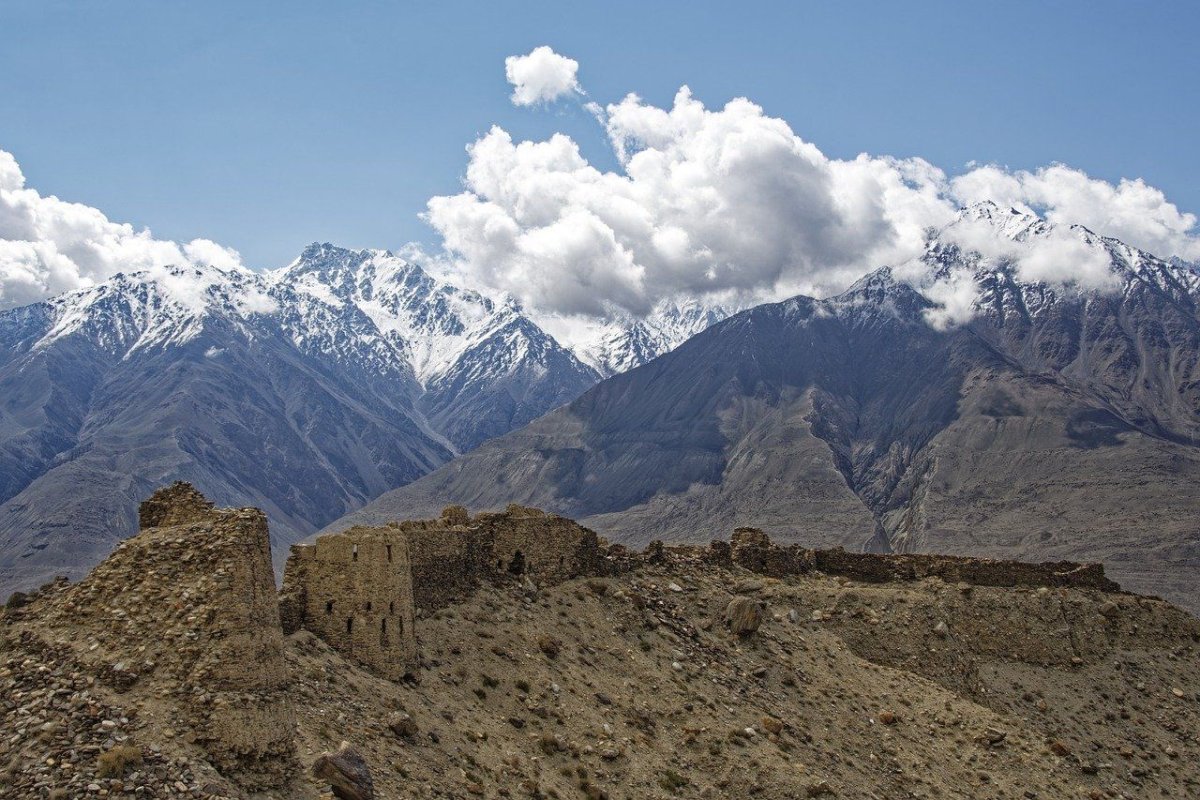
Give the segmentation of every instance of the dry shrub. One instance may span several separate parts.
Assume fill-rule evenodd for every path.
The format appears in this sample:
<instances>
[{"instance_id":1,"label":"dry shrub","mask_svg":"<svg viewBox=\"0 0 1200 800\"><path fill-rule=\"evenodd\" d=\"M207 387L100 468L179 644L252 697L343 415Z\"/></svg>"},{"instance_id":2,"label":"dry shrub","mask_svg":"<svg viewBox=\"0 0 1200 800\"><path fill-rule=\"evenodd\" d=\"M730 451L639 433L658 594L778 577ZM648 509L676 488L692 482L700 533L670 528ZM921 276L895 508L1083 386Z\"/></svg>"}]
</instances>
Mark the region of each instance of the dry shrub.
<instances>
[{"instance_id":1,"label":"dry shrub","mask_svg":"<svg viewBox=\"0 0 1200 800\"><path fill-rule=\"evenodd\" d=\"M98 756L98 776L104 778L122 778L130 767L140 766L142 762L142 754L138 747L131 745L119 745Z\"/></svg>"}]
</instances>

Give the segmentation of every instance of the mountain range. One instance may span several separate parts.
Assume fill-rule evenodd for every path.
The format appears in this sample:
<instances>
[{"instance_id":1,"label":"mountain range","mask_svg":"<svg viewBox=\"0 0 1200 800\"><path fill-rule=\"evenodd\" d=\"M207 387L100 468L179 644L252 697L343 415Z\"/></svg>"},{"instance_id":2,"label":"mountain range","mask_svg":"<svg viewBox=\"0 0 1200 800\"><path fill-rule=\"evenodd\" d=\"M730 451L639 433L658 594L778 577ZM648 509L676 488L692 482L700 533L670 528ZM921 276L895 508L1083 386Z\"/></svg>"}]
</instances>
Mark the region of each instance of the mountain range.
<instances>
[{"instance_id":1,"label":"mountain range","mask_svg":"<svg viewBox=\"0 0 1200 800\"><path fill-rule=\"evenodd\" d=\"M685 299L662 302L644 319L619 318L566 345L511 298L465 289L389 252L310 245L292 265L269 272L187 266L129 274L41 303L0 313L0 591L35 585L58 573L78 575L135 528L135 502L161 483L191 480L220 504L262 506L270 517L276 553L319 530L435 513L452 501L480 510L518 501L577 517L613 540L639 545L654 539L706 541L742 524L763 527L779 540L880 551L933 551L1030 559L1102 560L1130 588L1158 593L1192 608L1200 580L1200 450L1200 277L1194 264L1160 258L1079 227L1054 226L1030 214L983 203L963 211L957 223L931 234L920 259L870 273L838 296L799 297L742 311ZM1110 281L1095 288L1030 279L1016 258L981 256L963 232L982 229L1013 245L1070 242L1065 257L1102 266ZM968 319L947 321L931 286L958 279L972 289Z\"/></svg>"},{"instance_id":2,"label":"mountain range","mask_svg":"<svg viewBox=\"0 0 1200 800\"><path fill-rule=\"evenodd\" d=\"M314 243L292 265L270 272L188 266L118 275L101 284L0 314L0 591L31 586L60 573L78 575L136 528L133 509L153 488L178 478L194 482L223 504L262 506L269 515L277 551L382 493L415 479L492 437L503 434L578 396L612 370L641 363L682 339L700 317L695 309L664 308L649 320L609 326L587 362L555 340L510 298L486 296L432 276L417 264L384 251L355 251Z\"/></svg>"},{"instance_id":3,"label":"mountain range","mask_svg":"<svg viewBox=\"0 0 1200 800\"><path fill-rule=\"evenodd\" d=\"M1194 265L1159 258L1080 227L1057 227L1029 214L984 203L964 211L956 225L984 226L1003 242L1070 242L1072 256L1105 265L1109 284L1095 288L1030 280L1013 258L983 258L950 229L931 235L918 262L876 270L834 298L799 297L746 310L707 328L671 352L596 385L574 401L345 516L328 529L428 515L450 502L481 510L517 501L569 515L616 541L643 544L653 539L707 541L740 524L761 527L779 540L880 551L930 551L1036 560L1103 561L1122 584L1200 610L1200 290ZM899 274L935 280L964 275L972 290L971 318L961 324L931 325L939 308Z\"/></svg>"}]
</instances>

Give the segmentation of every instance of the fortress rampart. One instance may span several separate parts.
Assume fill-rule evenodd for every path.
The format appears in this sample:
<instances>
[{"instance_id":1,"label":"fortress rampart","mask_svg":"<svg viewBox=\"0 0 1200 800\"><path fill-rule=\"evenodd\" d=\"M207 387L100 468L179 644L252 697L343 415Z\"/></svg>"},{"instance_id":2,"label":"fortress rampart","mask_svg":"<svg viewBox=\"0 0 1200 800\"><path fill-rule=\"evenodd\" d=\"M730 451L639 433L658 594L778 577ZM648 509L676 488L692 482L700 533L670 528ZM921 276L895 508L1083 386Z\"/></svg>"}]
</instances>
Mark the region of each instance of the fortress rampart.
<instances>
[{"instance_id":1,"label":"fortress rampart","mask_svg":"<svg viewBox=\"0 0 1200 800\"><path fill-rule=\"evenodd\" d=\"M950 582L999 587L1063 587L1092 589L1111 592L1120 590L1119 585L1105 576L1103 565L1068 562L1035 563L930 554L892 554L854 553L839 549L817 550L795 545L776 545L763 531L752 528L737 528L729 543L714 541L704 557L711 562L729 566L736 565L764 575L782 577L816 571L866 582L911 581L934 577Z\"/></svg>"}]
</instances>

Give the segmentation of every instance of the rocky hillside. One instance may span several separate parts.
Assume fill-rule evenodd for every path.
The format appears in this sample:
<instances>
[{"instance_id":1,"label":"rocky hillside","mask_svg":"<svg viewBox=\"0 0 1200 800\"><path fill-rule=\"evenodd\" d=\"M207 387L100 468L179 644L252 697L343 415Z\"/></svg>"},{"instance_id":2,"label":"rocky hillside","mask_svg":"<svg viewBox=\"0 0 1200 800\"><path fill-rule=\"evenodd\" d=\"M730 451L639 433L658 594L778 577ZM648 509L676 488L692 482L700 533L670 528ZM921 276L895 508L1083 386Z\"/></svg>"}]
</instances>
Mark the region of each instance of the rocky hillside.
<instances>
[{"instance_id":1,"label":"rocky hillside","mask_svg":"<svg viewBox=\"0 0 1200 800\"><path fill-rule=\"evenodd\" d=\"M578 518L612 539L640 546L655 538L704 542L740 524L761 527L783 540L879 551L956 553L1031 560L1103 561L1122 584L1167 597L1196 611L1200 579L1200 339L1200 278L1186 265L1166 262L1081 228L1059 231L1038 219L985 205L964 212L963 223L992 227L998 240L1018 242L1063 236L1110 272L1112 288L1085 290L1024 281L1011 261L989 261L955 243L952 231L931 238L921 264L870 274L841 295L823 300L801 297L744 311L705 330L662 358L597 385L575 401L340 520L330 529L430 513L450 502L489 509L518 501ZM963 275L976 295L970 321L945 327L929 324L939 308L898 273L936 277Z\"/></svg>"},{"instance_id":2,"label":"rocky hillside","mask_svg":"<svg viewBox=\"0 0 1200 800\"><path fill-rule=\"evenodd\" d=\"M327 798L331 783L351 799L496 797L649 799L726 797L975 798L1190 797L1200 790L1200 621L1162 601L1114 591L1099 573L884 557L858 565L835 552L788 564L798 551L747 546L650 550L643 556L610 549L608 573L540 587L514 574L415 621L420 658L407 680L389 682L354 664L306 629L281 638L270 592L262 515L250 509L216 511L193 502L181 513L143 514L144 530L77 586L57 582L32 598L17 598L0 618L0 795L16 798L105 796ZM251 612L255 623L238 632L225 625Z\"/></svg>"}]
</instances>

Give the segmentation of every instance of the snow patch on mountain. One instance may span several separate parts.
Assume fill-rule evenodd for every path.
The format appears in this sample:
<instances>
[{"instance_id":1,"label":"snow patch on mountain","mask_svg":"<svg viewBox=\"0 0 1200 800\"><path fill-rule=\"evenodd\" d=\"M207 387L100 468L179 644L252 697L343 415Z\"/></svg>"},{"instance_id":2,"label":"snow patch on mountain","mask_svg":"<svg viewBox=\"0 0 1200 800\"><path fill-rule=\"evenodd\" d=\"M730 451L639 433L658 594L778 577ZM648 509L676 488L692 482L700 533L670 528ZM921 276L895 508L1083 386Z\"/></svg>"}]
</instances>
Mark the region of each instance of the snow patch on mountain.
<instances>
[{"instance_id":1,"label":"snow patch on mountain","mask_svg":"<svg viewBox=\"0 0 1200 800\"><path fill-rule=\"evenodd\" d=\"M1200 274L1178 258L1166 261L1112 238L1102 236L1081 225L1058 225L1016 208L1004 209L987 200L963 209L955 221L928 237L923 255L894 269L896 276L924 294L934 305L924 316L934 328L943 329L969 322L973 317L990 309L1006 313L1035 313L1056 303L1062 296L1090 292L1103 293L1129 292L1133 282L1145 282L1182 298L1200 296Z\"/></svg>"},{"instance_id":2,"label":"snow patch on mountain","mask_svg":"<svg viewBox=\"0 0 1200 800\"><path fill-rule=\"evenodd\" d=\"M620 317L597 326L590 336L585 337L572 349L579 358L607 377L637 367L674 349L688 339L741 309L717 304L708 304L696 299L661 300L645 318Z\"/></svg>"}]
</instances>

